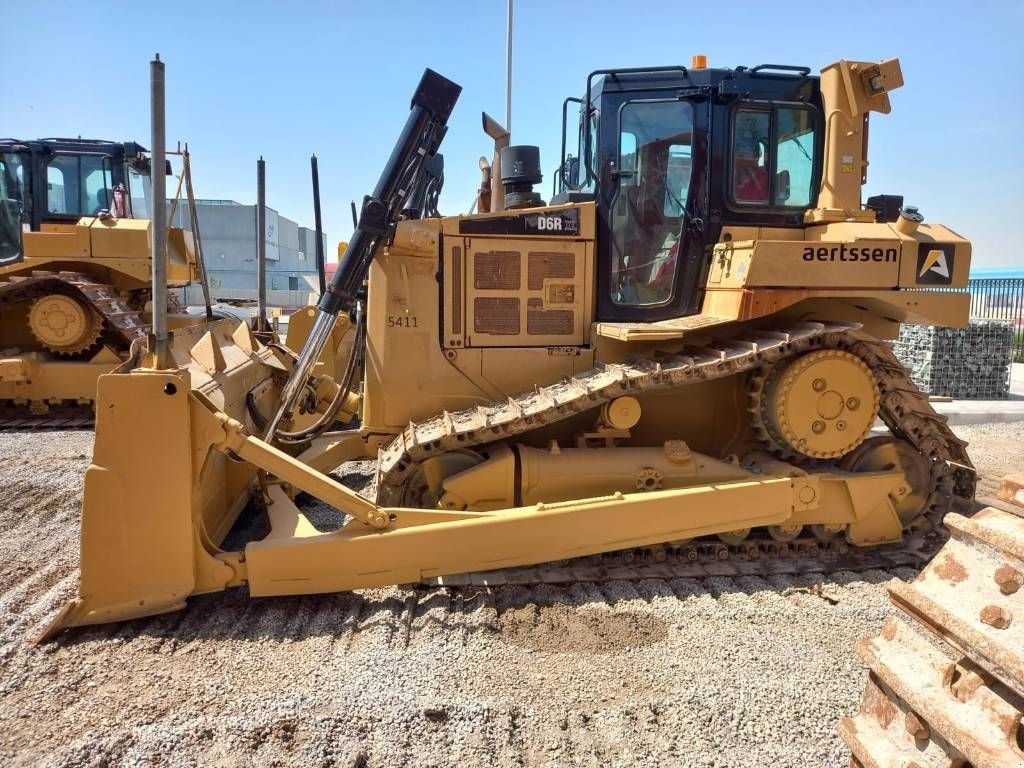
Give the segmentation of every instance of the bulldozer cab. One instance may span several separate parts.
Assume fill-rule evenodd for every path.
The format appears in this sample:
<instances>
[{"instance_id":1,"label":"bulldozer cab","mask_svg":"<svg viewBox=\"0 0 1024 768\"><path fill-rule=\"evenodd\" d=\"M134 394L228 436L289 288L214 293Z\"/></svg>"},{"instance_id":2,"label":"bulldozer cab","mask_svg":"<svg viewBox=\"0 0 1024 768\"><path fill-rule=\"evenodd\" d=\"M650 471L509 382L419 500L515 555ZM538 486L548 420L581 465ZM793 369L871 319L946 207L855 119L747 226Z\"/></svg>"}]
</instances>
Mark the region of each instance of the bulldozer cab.
<instances>
[{"instance_id":1,"label":"bulldozer cab","mask_svg":"<svg viewBox=\"0 0 1024 768\"><path fill-rule=\"evenodd\" d=\"M611 322L650 322L700 313L712 250L726 226L788 228L804 227L805 212L816 204L822 169L824 123L820 80L803 67L764 65L752 68L722 69L667 67L594 71L588 76L585 99L567 99L563 107L563 138L568 103L580 104L576 152L567 152L565 138L553 204L594 200L597 211L597 320Z\"/></svg>"},{"instance_id":2,"label":"bulldozer cab","mask_svg":"<svg viewBox=\"0 0 1024 768\"><path fill-rule=\"evenodd\" d=\"M0 205L7 213L16 211L22 227L34 232L39 231L44 224L75 224L82 216L93 216L108 211L121 218L148 218L151 202L149 178L150 164L144 148L133 142L116 142L76 139L44 139L31 141L0 140ZM10 236L6 222L1 228L5 244Z\"/></svg>"}]
</instances>

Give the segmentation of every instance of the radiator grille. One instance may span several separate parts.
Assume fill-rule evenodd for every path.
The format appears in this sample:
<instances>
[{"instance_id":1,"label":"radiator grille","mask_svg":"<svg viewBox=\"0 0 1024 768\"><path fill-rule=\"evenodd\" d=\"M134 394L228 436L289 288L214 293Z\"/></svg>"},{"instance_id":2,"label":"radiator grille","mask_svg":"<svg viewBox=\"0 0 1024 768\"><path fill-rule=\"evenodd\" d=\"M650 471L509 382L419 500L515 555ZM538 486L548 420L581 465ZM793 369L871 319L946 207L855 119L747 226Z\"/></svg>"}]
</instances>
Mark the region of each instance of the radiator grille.
<instances>
[{"instance_id":1,"label":"radiator grille","mask_svg":"<svg viewBox=\"0 0 1024 768\"><path fill-rule=\"evenodd\" d=\"M462 248L457 246L453 248L452 269L452 331L454 335L461 335L462 333L462 255Z\"/></svg>"},{"instance_id":2,"label":"radiator grille","mask_svg":"<svg viewBox=\"0 0 1024 768\"><path fill-rule=\"evenodd\" d=\"M474 285L475 289L494 290L519 290L521 283L521 256L520 252L504 251L478 252L474 257Z\"/></svg>"},{"instance_id":3,"label":"radiator grille","mask_svg":"<svg viewBox=\"0 0 1024 768\"><path fill-rule=\"evenodd\" d=\"M544 310L542 299L529 299L527 306L527 335L572 335L574 328L574 315L572 310Z\"/></svg>"},{"instance_id":4,"label":"radiator grille","mask_svg":"<svg viewBox=\"0 0 1024 768\"><path fill-rule=\"evenodd\" d=\"M575 256L569 253L531 252L528 256L528 290L541 290L545 279L551 278L570 279L575 277Z\"/></svg>"},{"instance_id":5,"label":"radiator grille","mask_svg":"<svg viewBox=\"0 0 1024 768\"><path fill-rule=\"evenodd\" d=\"M494 335L517 335L521 332L520 327L520 303L518 298L478 297L474 299L474 332Z\"/></svg>"}]
</instances>

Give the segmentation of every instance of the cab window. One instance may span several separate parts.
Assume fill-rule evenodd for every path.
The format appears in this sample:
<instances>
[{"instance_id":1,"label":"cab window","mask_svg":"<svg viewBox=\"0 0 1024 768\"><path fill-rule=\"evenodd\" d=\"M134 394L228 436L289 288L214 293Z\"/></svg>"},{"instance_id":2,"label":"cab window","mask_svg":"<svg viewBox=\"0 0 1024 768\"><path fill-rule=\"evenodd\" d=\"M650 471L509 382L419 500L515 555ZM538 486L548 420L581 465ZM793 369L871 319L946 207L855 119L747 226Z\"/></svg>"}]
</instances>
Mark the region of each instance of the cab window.
<instances>
[{"instance_id":1,"label":"cab window","mask_svg":"<svg viewBox=\"0 0 1024 768\"><path fill-rule=\"evenodd\" d=\"M128 169L130 200L130 215L136 218L149 218L150 212L152 193L151 179L148 173L138 168L134 165L130 165Z\"/></svg>"},{"instance_id":2,"label":"cab window","mask_svg":"<svg viewBox=\"0 0 1024 768\"><path fill-rule=\"evenodd\" d=\"M648 306L665 304L672 300L678 264L678 247L686 210L690 182L693 123L693 108L688 102L671 101L629 102L619 112L619 138L616 198L612 210L612 231L611 298L617 305Z\"/></svg>"},{"instance_id":3,"label":"cab window","mask_svg":"<svg viewBox=\"0 0 1024 768\"><path fill-rule=\"evenodd\" d=\"M777 160L775 200L777 205L791 207L806 207L811 204L812 192L813 160L815 147L813 113L806 109L781 108L777 110L777 120L778 124L775 149Z\"/></svg>"},{"instance_id":4,"label":"cab window","mask_svg":"<svg viewBox=\"0 0 1024 768\"><path fill-rule=\"evenodd\" d=\"M733 194L735 201L743 205L767 205L769 201L769 181L770 163L768 155L770 136L770 112L741 109L737 111L734 126L733 177Z\"/></svg>"},{"instance_id":5,"label":"cab window","mask_svg":"<svg viewBox=\"0 0 1024 768\"><path fill-rule=\"evenodd\" d=\"M765 106L736 109L733 120L731 183L731 199L738 207L790 208L804 208L812 204L813 192L815 137L814 112L806 107Z\"/></svg>"},{"instance_id":6,"label":"cab window","mask_svg":"<svg viewBox=\"0 0 1024 768\"><path fill-rule=\"evenodd\" d=\"M111 165L109 157L92 155L58 155L47 164L47 212L57 215L91 216L110 208L112 199Z\"/></svg>"}]
</instances>

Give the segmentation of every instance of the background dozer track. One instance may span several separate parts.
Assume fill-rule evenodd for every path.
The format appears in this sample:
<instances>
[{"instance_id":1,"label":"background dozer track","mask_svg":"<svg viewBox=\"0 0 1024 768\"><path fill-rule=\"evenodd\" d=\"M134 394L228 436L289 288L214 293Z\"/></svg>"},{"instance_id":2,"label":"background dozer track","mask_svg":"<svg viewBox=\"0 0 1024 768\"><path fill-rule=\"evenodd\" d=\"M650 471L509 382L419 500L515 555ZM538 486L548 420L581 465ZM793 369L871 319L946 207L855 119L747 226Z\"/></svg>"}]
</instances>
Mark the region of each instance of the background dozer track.
<instances>
[{"instance_id":1,"label":"background dozer track","mask_svg":"<svg viewBox=\"0 0 1024 768\"><path fill-rule=\"evenodd\" d=\"M140 311L112 285L80 272L35 270L29 275L14 275L0 282L0 310L16 315L33 331L31 309L36 302L52 297L67 297L97 325L96 333L89 338L82 349L63 350L47 348L45 337L41 342L45 351L72 359L87 360L106 345L126 353L134 341L146 338L150 328ZM87 427L93 425L93 398L83 403L81 399L73 402L22 403L10 400L0 401L0 428L10 429L69 428Z\"/></svg>"}]
</instances>

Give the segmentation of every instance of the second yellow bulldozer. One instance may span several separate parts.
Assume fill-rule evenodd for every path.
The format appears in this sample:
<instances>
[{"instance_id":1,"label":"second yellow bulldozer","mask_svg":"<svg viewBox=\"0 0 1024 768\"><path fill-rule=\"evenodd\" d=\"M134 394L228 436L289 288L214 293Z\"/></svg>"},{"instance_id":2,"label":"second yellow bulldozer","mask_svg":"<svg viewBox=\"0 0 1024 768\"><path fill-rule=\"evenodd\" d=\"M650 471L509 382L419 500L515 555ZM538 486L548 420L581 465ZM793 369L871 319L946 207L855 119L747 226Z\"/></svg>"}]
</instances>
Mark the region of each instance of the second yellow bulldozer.
<instances>
[{"instance_id":1,"label":"second yellow bulldozer","mask_svg":"<svg viewBox=\"0 0 1024 768\"><path fill-rule=\"evenodd\" d=\"M144 339L149 331L147 302L151 299L151 157L138 143L78 139L6 140L0 140L0 425L8 427L77 426L92 423L97 378L126 360L132 342ZM174 226L168 230L168 285L183 287L200 278L193 232ZM176 324L197 321L179 313Z\"/></svg>"}]
</instances>

